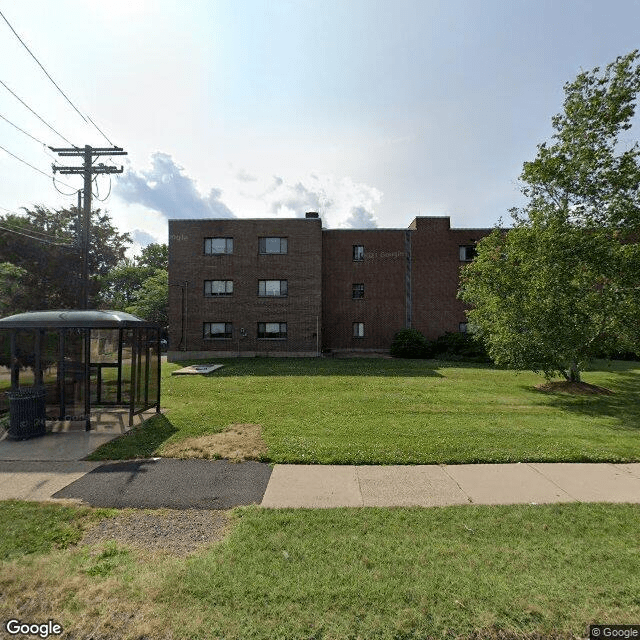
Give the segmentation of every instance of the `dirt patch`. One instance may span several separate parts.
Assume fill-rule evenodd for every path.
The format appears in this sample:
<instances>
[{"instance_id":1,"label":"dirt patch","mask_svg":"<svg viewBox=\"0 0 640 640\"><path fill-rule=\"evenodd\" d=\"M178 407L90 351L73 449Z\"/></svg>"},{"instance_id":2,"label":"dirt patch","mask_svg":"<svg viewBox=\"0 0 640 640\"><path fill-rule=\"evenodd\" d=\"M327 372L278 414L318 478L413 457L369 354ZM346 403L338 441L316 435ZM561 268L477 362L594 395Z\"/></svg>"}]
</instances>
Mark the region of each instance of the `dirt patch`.
<instances>
[{"instance_id":1,"label":"dirt patch","mask_svg":"<svg viewBox=\"0 0 640 640\"><path fill-rule=\"evenodd\" d=\"M179 555L185 555L193 552L205 545L222 540L229 524L229 519L225 511L195 510L174 510L165 509L149 511L133 511L127 510L114 517L105 518L87 530L80 544L95 545L110 541L141 548L147 551L161 551Z\"/></svg>"},{"instance_id":2,"label":"dirt patch","mask_svg":"<svg viewBox=\"0 0 640 640\"><path fill-rule=\"evenodd\" d=\"M535 388L542 392L551 393L556 393L558 392L571 394L592 395L613 395L612 391L606 388L583 382L555 381L557 382L549 382L538 384Z\"/></svg>"},{"instance_id":3,"label":"dirt patch","mask_svg":"<svg viewBox=\"0 0 640 640\"><path fill-rule=\"evenodd\" d=\"M262 436L262 426L257 424L232 424L224 432L186 439L176 443L171 443L162 448L161 455L165 457L185 458L226 459L237 462L249 460L265 460L267 448Z\"/></svg>"}]
</instances>

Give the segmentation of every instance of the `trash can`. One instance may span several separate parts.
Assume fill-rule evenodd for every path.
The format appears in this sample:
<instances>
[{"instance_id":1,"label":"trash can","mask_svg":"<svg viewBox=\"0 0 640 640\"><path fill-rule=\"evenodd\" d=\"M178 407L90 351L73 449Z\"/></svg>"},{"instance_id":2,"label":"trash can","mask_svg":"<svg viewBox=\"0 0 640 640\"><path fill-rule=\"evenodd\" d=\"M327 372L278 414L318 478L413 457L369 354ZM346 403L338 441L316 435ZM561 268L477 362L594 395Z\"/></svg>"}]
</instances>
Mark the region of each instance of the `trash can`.
<instances>
[{"instance_id":1,"label":"trash can","mask_svg":"<svg viewBox=\"0 0 640 640\"><path fill-rule=\"evenodd\" d=\"M22 440L46 434L45 393L45 388L31 387L8 391L9 403L10 423L7 438L13 440Z\"/></svg>"}]
</instances>

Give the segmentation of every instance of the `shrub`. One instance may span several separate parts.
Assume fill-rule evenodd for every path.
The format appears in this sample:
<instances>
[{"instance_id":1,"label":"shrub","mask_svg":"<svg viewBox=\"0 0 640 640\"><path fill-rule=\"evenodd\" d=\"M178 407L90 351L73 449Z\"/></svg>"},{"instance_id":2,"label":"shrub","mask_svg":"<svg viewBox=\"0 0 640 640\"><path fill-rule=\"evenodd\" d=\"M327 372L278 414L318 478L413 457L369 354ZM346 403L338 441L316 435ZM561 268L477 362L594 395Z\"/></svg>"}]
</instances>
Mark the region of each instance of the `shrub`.
<instances>
[{"instance_id":1,"label":"shrub","mask_svg":"<svg viewBox=\"0 0 640 640\"><path fill-rule=\"evenodd\" d=\"M429 343L420 331L413 329L401 329L395 335L391 344L390 353L393 357L410 358L424 358L429 357Z\"/></svg>"},{"instance_id":2,"label":"shrub","mask_svg":"<svg viewBox=\"0 0 640 640\"><path fill-rule=\"evenodd\" d=\"M459 360L466 360L478 362L488 362L490 361L484 344L472 334L448 332L432 343L431 353L433 357L444 359Z\"/></svg>"}]
</instances>

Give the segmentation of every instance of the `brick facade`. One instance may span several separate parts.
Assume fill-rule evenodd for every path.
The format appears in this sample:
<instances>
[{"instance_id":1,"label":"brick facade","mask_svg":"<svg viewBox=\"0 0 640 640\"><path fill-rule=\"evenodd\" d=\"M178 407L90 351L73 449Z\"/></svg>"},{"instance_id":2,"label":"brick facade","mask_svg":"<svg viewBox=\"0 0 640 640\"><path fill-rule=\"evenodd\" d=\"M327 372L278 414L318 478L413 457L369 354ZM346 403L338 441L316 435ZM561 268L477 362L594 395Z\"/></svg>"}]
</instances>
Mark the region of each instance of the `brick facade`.
<instances>
[{"instance_id":1,"label":"brick facade","mask_svg":"<svg viewBox=\"0 0 640 640\"><path fill-rule=\"evenodd\" d=\"M222 355L250 355L292 352L298 355L316 355L320 347L322 230L320 219L224 219L208 220L169 220L169 332L170 356L175 359L212 352ZM220 255L208 255L204 253L205 238L233 238L233 253ZM287 238L287 254L260 254L258 238ZM279 297L258 295L259 280L287 281L287 296ZM287 338L258 338L258 323L287 323ZM205 280L233 281L233 292L230 296L206 297ZM204 323L231 323L232 338L204 338Z\"/></svg>"},{"instance_id":2,"label":"brick facade","mask_svg":"<svg viewBox=\"0 0 640 640\"><path fill-rule=\"evenodd\" d=\"M304 219L234 219L170 220L169 225L169 358L174 360L205 357L213 352L222 355L318 355L320 351L387 351L396 330L412 325L431 340L448 331L458 331L465 318L463 303L456 299L461 262L459 246L473 246L489 229L450 229L449 218L416 218L408 229L322 230L320 219L310 214ZM233 238L233 252L216 255L205 254L205 238ZM265 240L260 246L260 238L286 238L286 254L265 253ZM220 295L205 294L205 281L215 281L218 288L231 281L232 292ZM205 337L205 323L215 323L216 331L226 327L224 336ZM286 322L286 337L265 337L259 330L283 328ZM286 281L286 295L264 295L278 289L278 281ZM354 246L360 247L354 256Z\"/></svg>"}]
</instances>

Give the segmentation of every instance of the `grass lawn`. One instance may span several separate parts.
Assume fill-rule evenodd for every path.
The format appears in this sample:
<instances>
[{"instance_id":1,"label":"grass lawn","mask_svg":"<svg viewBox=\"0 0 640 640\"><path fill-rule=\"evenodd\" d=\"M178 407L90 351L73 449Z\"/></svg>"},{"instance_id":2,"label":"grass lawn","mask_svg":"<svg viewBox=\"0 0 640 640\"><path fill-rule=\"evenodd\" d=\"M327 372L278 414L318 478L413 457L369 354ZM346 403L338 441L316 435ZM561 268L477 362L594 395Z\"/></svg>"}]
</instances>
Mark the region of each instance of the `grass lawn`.
<instances>
[{"instance_id":1,"label":"grass lawn","mask_svg":"<svg viewBox=\"0 0 640 640\"><path fill-rule=\"evenodd\" d=\"M572 395L543 393L534 388L545 379L532 373L508 371L482 365L462 365L432 361L369 359L268 359L223 359L224 368L209 376L169 376L179 365L163 365L162 406L167 409L166 416L150 420L146 427L99 450L94 458L113 458L160 455L167 446L185 439L220 432L234 424L261 424L268 449L264 459L281 463L362 464L409 464L535 461L640 461L640 362L598 362L598 368L584 374L584 381L611 389L612 395Z\"/></svg>"},{"instance_id":2,"label":"grass lawn","mask_svg":"<svg viewBox=\"0 0 640 640\"><path fill-rule=\"evenodd\" d=\"M205 547L186 558L110 542L90 547L83 544L62 549L32 548L26 537L46 519L49 527L65 529L69 518L68 507L51 507L39 517L36 509L22 502L0 503L0 539L11 538L13 547L0 567L0 618L18 617L24 620L55 620L73 637L117 638L234 639L354 639L447 638L583 638L589 623L635 624L640 618L640 506L565 504L545 506L487 507L473 506L421 509L265 510L251 507L233 511L231 530L222 542ZM25 520L22 534L6 527L8 518ZM78 513L84 525L89 521L84 510ZM55 524L55 509L61 510Z\"/></svg>"}]
</instances>

